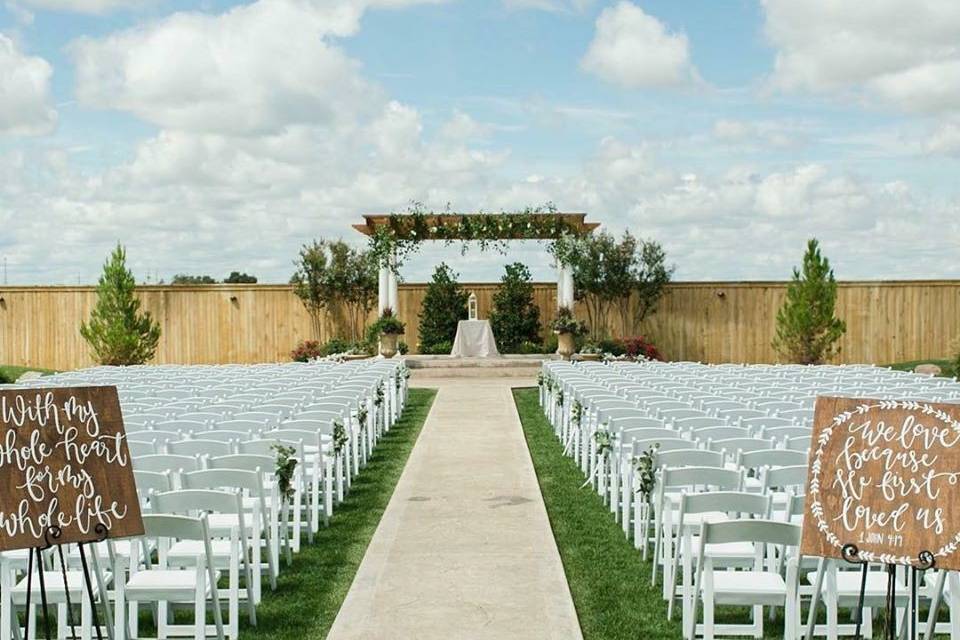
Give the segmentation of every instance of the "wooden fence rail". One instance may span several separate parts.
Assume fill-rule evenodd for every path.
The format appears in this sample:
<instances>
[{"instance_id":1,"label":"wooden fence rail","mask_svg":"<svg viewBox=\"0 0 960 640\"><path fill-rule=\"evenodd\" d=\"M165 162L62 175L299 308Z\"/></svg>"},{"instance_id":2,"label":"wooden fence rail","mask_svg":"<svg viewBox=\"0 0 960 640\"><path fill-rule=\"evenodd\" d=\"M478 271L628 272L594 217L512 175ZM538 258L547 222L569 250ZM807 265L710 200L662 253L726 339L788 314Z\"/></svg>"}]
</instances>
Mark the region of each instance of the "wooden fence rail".
<instances>
[{"instance_id":1,"label":"wooden fence rail","mask_svg":"<svg viewBox=\"0 0 960 640\"><path fill-rule=\"evenodd\" d=\"M314 338L308 314L287 285L212 285L208 286L145 286L137 289L144 305L161 323L162 335L156 363L243 363L286 360L291 349L302 339ZM776 362L771 345L777 311L783 300L786 284L779 282L672 283L657 312L639 331L655 341L667 358L713 362ZM844 282L839 286L838 313L849 325L837 361L882 363L947 356L960 330L960 281L913 281L905 282ZM96 299L94 287L0 287L0 364L71 369L91 364L87 346L79 334L79 323L88 317ZM407 284L400 286L399 312L408 329L404 340L416 350L418 315L427 285ZM534 296L544 325L555 315L556 284L537 283ZM488 317L496 284L463 284L477 295L480 317ZM624 333L617 314L613 313L606 324L613 335ZM320 340L328 339L334 331L333 322L324 317Z\"/></svg>"}]
</instances>

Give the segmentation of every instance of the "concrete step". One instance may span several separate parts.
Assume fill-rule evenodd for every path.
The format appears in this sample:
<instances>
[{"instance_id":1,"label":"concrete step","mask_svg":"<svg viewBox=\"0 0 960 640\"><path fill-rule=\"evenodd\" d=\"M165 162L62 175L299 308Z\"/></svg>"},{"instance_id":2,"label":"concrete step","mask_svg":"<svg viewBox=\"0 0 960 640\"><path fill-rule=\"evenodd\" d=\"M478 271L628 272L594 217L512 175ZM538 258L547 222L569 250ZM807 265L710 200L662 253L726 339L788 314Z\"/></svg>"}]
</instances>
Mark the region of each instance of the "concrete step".
<instances>
[{"instance_id":1,"label":"concrete step","mask_svg":"<svg viewBox=\"0 0 960 640\"><path fill-rule=\"evenodd\" d=\"M489 378L493 377L522 378L534 380L544 361L555 356L533 355L510 355L488 358L454 358L442 355L437 356L415 355L406 357L407 366L411 369L412 379L417 380L447 378Z\"/></svg>"}]
</instances>

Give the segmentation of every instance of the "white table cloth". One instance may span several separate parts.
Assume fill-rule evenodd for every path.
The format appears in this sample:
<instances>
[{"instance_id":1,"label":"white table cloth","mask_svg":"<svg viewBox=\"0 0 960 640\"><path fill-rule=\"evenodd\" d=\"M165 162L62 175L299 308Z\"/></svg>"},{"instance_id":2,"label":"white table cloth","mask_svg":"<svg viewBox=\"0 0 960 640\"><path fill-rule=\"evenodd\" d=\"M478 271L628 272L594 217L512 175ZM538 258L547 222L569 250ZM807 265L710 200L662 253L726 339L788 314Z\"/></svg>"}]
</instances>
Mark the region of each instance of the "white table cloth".
<instances>
[{"instance_id":1,"label":"white table cloth","mask_svg":"<svg viewBox=\"0 0 960 640\"><path fill-rule=\"evenodd\" d=\"M488 320L460 320L451 353L451 357L498 357L499 353L491 327Z\"/></svg>"}]
</instances>

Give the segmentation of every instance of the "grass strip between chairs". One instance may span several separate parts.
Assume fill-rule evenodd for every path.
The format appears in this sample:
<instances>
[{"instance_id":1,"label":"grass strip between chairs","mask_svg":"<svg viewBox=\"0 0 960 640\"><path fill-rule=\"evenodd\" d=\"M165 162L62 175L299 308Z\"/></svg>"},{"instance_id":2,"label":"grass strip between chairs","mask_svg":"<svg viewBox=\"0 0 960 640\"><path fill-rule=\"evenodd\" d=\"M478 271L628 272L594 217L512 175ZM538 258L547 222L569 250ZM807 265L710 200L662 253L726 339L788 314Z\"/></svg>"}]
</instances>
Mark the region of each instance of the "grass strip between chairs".
<instances>
[{"instance_id":1,"label":"grass strip between chairs","mask_svg":"<svg viewBox=\"0 0 960 640\"><path fill-rule=\"evenodd\" d=\"M257 612L258 627L249 627L242 616L240 639L245 640L321 639L326 637L357 572L369 543L387 506L436 395L436 390L411 389L403 416L378 444L367 465L356 478L346 500L335 508L329 527L322 527L313 544L307 544L305 538L299 554L295 555L291 567L281 562L277 591L271 593L267 587Z\"/></svg>"},{"instance_id":2,"label":"grass strip between chairs","mask_svg":"<svg viewBox=\"0 0 960 640\"><path fill-rule=\"evenodd\" d=\"M572 459L563 455L563 448L539 406L537 388L514 389L514 396L526 439L585 640L679 639L681 635L679 620L667 621L666 602L661 598L660 587L650 587L650 566L625 538L621 528L593 490L583 486L584 477Z\"/></svg>"}]
</instances>

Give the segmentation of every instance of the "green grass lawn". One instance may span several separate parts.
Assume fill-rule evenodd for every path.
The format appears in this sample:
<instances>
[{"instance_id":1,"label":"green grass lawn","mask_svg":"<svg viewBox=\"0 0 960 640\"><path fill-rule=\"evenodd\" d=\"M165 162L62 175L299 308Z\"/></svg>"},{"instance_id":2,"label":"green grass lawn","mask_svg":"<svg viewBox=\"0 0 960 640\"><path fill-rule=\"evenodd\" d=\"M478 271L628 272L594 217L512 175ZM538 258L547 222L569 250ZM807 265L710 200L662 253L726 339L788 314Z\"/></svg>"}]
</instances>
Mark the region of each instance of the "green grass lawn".
<instances>
[{"instance_id":1,"label":"green grass lawn","mask_svg":"<svg viewBox=\"0 0 960 640\"><path fill-rule=\"evenodd\" d=\"M23 374L30 371L38 371L45 374L55 373L53 370L34 367L11 366L7 365L0 365L0 383L7 382L14 382Z\"/></svg>"},{"instance_id":2,"label":"green grass lawn","mask_svg":"<svg viewBox=\"0 0 960 640\"><path fill-rule=\"evenodd\" d=\"M942 370L942 375L948 377L953 377L958 375L953 362L946 359L929 359L925 360L919 360L903 362L886 365L893 369L903 371L913 371L915 367L921 364L933 364L939 366Z\"/></svg>"},{"instance_id":3,"label":"green grass lawn","mask_svg":"<svg viewBox=\"0 0 960 640\"><path fill-rule=\"evenodd\" d=\"M681 639L680 621L667 622L666 604L660 595L660 587L650 587L650 566L625 538L621 529L595 492L588 488L581 488L584 478L576 464L562 453L562 447L539 407L536 388L513 390L529 449L574 601L585 640Z\"/></svg>"},{"instance_id":4,"label":"green grass lawn","mask_svg":"<svg viewBox=\"0 0 960 640\"><path fill-rule=\"evenodd\" d=\"M300 640L325 638L346 595L374 532L384 512L436 395L436 390L412 389L403 417L382 440L371 457L368 465L356 479L348 497L336 510L328 528L321 530L311 546L305 542L289 567L282 563L276 592L266 591L257 612L258 627L243 627L240 635L243 640Z\"/></svg>"}]
</instances>

